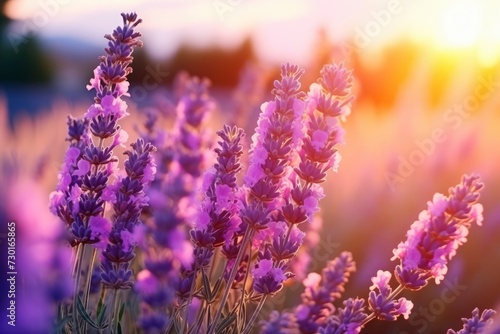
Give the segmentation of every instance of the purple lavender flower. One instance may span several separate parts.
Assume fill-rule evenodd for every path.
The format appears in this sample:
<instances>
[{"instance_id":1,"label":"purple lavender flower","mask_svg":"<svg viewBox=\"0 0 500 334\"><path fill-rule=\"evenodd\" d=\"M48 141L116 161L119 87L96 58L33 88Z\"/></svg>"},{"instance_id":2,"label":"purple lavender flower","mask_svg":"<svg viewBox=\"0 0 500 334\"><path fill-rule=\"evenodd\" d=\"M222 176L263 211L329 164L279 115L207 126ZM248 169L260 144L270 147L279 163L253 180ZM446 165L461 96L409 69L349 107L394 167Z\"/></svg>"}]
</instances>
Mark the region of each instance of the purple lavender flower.
<instances>
[{"instance_id":1,"label":"purple lavender flower","mask_svg":"<svg viewBox=\"0 0 500 334\"><path fill-rule=\"evenodd\" d=\"M399 259L401 264L396 267L395 275L398 281L406 288L413 290L418 290L425 286L429 278L434 278L437 284L443 279L447 271L447 263L456 253L457 248L465 242L472 223L482 224L482 215L483 207L478 202L480 190L484 187L478 175L463 175L461 184L449 189L449 197L438 193L434 195L432 202L428 202L428 209L421 212L418 220L413 223L407 234L407 239L404 243L400 243L394 253L392 260Z\"/></svg>"},{"instance_id":2,"label":"purple lavender flower","mask_svg":"<svg viewBox=\"0 0 500 334\"><path fill-rule=\"evenodd\" d=\"M497 313L491 309L485 309L480 316L479 312L479 308L475 308L472 312L472 318L462 318L462 322L464 323L463 329L462 329L457 332L451 329L448 329L447 334L478 334L483 333L485 329L490 326L493 321L493 316Z\"/></svg>"},{"instance_id":3,"label":"purple lavender flower","mask_svg":"<svg viewBox=\"0 0 500 334\"><path fill-rule=\"evenodd\" d=\"M280 266L276 266L272 259L261 259L256 265L254 269L251 271L254 279L253 285L253 289L258 293L265 295L273 295L277 292L280 291L283 286L283 282L292 274L286 272L284 267Z\"/></svg>"},{"instance_id":4,"label":"purple lavender flower","mask_svg":"<svg viewBox=\"0 0 500 334\"><path fill-rule=\"evenodd\" d=\"M283 312L281 313L275 310L270 313L269 320L263 321L261 323L261 334L299 334L300 330L295 318L294 314L289 312Z\"/></svg>"},{"instance_id":5,"label":"purple lavender flower","mask_svg":"<svg viewBox=\"0 0 500 334\"><path fill-rule=\"evenodd\" d=\"M132 150L124 152L129 158L125 162L125 170L127 175L125 178L117 180L117 189L115 195L116 200L112 201L114 212L113 219L114 223L109 234L109 240L110 242L102 253L102 260L101 264L103 271L102 277L104 285L110 287L117 289L129 289L134 284L130 281L131 271L129 268L130 263L134 256L134 248L137 241L135 234L141 223L139 219L142 210L147 204L148 200L143 190L145 185L152 181L156 170L156 166L151 154L155 149L155 147L139 138L135 143L131 144Z\"/></svg>"},{"instance_id":6,"label":"purple lavender flower","mask_svg":"<svg viewBox=\"0 0 500 334\"><path fill-rule=\"evenodd\" d=\"M109 42L99 65L94 71L94 75L87 88L96 90L95 103L89 107L82 120L68 119L70 146L66 154L65 162L59 175L57 189L51 196L51 211L60 217L66 224L70 232L69 239L72 246L76 246L75 267L75 294L73 300L73 326L80 326L79 314L76 310L81 298L84 309L87 309L94 262L98 250L102 250L101 257L101 280L105 286L115 289L114 305L110 313L115 331L119 328L117 290L130 288L133 284L131 267L131 260L135 257L134 250L141 224L139 220L142 209L148 204L143 188L155 178L156 166L151 154L156 149L149 143L145 143L140 137L132 146L132 150L126 151L125 175L119 173L117 168L118 158L112 154L117 146L123 146L129 136L121 128L117 121L128 115L126 102L122 100L122 96L129 96L127 76L131 71L132 53L136 46L142 46L139 33L134 28L141 22L135 14L122 14L123 26L115 29L112 35L104 35ZM111 203L114 212L110 220L105 217L106 203ZM95 247L89 252L86 244L91 244ZM86 331L86 321L80 330Z\"/></svg>"},{"instance_id":7,"label":"purple lavender flower","mask_svg":"<svg viewBox=\"0 0 500 334\"><path fill-rule=\"evenodd\" d=\"M464 175L460 184L449 189L449 197L438 193L434 195L432 202L428 202L428 209L421 212L418 221L414 222L407 234L407 240L395 249L393 260L399 258L401 263L395 268L395 276L400 285L393 291L389 283L392 276L390 272L379 270L376 277L372 277L373 284L370 288L368 302L371 312L362 323L363 325L375 318L393 321L401 314L407 319L413 306L412 302L404 298L394 299L403 289L419 290L428 284L429 278L434 278L437 284L441 282L447 271L447 263L456 253L457 248L465 242L471 225L475 222L480 226L482 222L482 205L478 203L479 193L484 186L477 175Z\"/></svg>"},{"instance_id":8,"label":"purple lavender flower","mask_svg":"<svg viewBox=\"0 0 500 334\"><path fill-rule=\"evenodd\" d=\"M200 205L199 189L202 184L201 174L207 169L208 152L211 146L211 140L205 128L206 118L214 108L214 101L208 93L209 81L195 77L184 76L182 92L176 107L177 117L171 132L167 133L160 125L160 114L151 112L146 125L147 132L144 136L159 146L155 158L159 165L156 179L146 190L150 199L150 206L144 216L147 226L145 242L142 246L145 256L144 270L140 273L141 277L152 275L157 281L155 295L166 296L153 304L151 298L141 290L137 290L142 300L140 324L145 332L166 330L154 327L161 325L169 326L167 319L171 314L165 310L174 303L180 307L184 307L183 299L188 299L194 278L193 259L197 261L195 266L205 267L210 259L212 240L199 231L192 235L193 246L187 238L189 228L199 221L196 208ZM158 321L162 313L167 314L165 321ZM183 277L177 277L180 270ZM225 215L221 214L222 222ZM176 293L179 300L175 300Z\"/></svg>"},{"instance_id":9,"label":"purple lavender flower","mask_svg":"<svg viewBox=\"0 0 500 334\"><path fill-rule=\"evenodd\" d=\"M96 90L95 103L90 107L82 120L68 118L68 128L70 147L66 153L65 162L58 176L57 191L51 194L51 211L60 217L72 230L71 244L75 246L82 243L96 243L100 240L99 236L106 238L102 233L102 229L97 232L91 230L90 219L103 214L106 193L109 189L107 184L109 179L115 172L115 165L117 158L113 156L113 149L124 142L127 136L116 122L126 115L126 103L120 99L122 95L127 96L128 83L125 77L132 71L129 66L133 59L131 55L135 46L141 46L140 33L133 31L140 22L135 14L122 14L124 26L116 29L112 35L105 36L109 41L105 56L101 57L101 63L94 71L94 76L87 88ZM109 138L114 138L107 148L103 143ZM98 143L91 139L90 134L94 135Z\"/></svg>"},{"instance_id":10,"label":"purple lavender flower","mask_svg":"<svg viewBox=\"0 0 500 334\"><path fill-rule=\"evenodd\" d=\"M205 173L203 190L206 198L201 202L201 208L194 231L204 230L214 238L212 246L216 247L229 243L232 239L233 234L237 232L240 224L240 219L237 215L239 209L238 188L236 184L236 179L237 175L241 169L240 158L243 153L243 149L241 142L244 135L243 130L235 127L232 128L226 125L223 129L217 133L221 139L218 143L219 147L214 150L217 155L217 161L212 169Z\"/></svg>"},{"instance_id":11,"label":"purple lavender flower","mask_svg":"<svg viewBox=\"0 0 500 334\"><path fill-rule=\"evenodd\" d=\"M356 298L356 299L349 298L343 302L345 308L339 308L335 314L328 317L325 325L319 328L318 334L357 334L361 331L363 322L368 316L364 313L365 305L365 300Z\"/></svg>"},{"instance_id":12,"label":"purple lavender flower","mask_svg":"<svg viewBox=\"0 0 500 334\"><path fill-rule=\"evenodd\" d=\"M371 278L373 284L370 288L368 303L373 317L381 320L394 321L401 315L403 315L405 319L408 319L414 304L405 298L394 299L395 294L389 284L389 282L392 276L390 272L379 270L376 277Z\"/></svg>"},{"instance_id":13,"label":"purple lavender flower","mask_svg":"<svg viewBox=\"0 0 500 334\"><path fill-rule=\"evenodd\" d=\"M352 254L348 252L342 252L338 257L328 263L327 267L323 268L322 275L315 273L310 273L303 283L306 288L302 296L302 302L295 311L296 317L302 333L316 333L319 328L325 326L327 318L333 314L335 310L333 303L340 297L344 290L344 286L347 282L351 274L356 270L355 263L352 258Z\"/></svg>"}]
</instances>

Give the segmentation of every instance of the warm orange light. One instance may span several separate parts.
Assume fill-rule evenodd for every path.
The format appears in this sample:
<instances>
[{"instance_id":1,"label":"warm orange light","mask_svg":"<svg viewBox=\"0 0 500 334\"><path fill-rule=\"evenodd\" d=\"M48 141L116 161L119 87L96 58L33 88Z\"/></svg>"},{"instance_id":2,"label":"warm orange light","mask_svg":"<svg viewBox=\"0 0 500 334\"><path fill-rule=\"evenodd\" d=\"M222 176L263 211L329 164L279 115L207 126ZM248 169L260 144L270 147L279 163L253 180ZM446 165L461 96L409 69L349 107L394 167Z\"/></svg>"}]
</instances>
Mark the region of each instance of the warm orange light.
<instances>
[{"instance_id":1,"label":"warm orange light","mask_svg":"<svg viewBox=\"0 0 500 334\"><path fill-rule=\"evenodd\" d=\"M5 8L5 15L12 19L16 20L20 20L29 18L37 8L37 1L7 1Z\"/></svg>"}]
</instances>

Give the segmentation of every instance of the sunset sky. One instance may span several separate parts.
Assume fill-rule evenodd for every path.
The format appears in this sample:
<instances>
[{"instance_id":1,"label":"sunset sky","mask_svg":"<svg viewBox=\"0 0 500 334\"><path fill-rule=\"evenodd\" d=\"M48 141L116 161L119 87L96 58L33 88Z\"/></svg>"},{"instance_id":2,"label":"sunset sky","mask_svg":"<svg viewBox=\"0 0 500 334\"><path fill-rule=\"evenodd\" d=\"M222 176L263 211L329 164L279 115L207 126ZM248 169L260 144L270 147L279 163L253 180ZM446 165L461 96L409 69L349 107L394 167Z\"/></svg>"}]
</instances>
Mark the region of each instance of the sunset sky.
<instances>
[{"instance_id":1,"label":"sunset sky","mask_svg":"<svg viewBox=\"0 0 500 334\"><path fill-rule=\"evenodd\" d=\"M411 39L438 49L454 49L474 48L482 62L486 64L496 61L500 54L500 20L496 17L500 10L500 4L493 0L444 0L439 2L428 0L321 0L315 1L293 0L119 0L97 1L73 0L13 0L6 10L11 18L21 19L13 29L23 32L28 24L44 38L71 37L84 40L90 43L102 43L97 37L117 26L117 13L125 11L136 11L144 20L141 29L148 52L155 57L163 57L172 53L180 43L187 42L202 46L216 44L228 47L239 44L247 34L253 36L258 55L271 62L289 61L303 63L307 61L316 40L316 34L320 28L325 28L331 38L339 40L354 36L359 46L368 51L397 38Z\"/></svg>"}]
</instances>

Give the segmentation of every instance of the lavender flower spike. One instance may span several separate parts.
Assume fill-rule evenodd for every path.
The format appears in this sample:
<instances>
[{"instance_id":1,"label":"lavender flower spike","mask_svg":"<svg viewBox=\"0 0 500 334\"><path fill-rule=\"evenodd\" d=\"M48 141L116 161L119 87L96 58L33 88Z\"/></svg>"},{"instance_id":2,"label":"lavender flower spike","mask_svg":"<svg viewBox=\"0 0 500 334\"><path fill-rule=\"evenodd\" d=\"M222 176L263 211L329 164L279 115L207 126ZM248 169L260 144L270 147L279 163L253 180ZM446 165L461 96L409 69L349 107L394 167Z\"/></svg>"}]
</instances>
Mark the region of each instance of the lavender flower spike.
<instances>
[{"instance_id":1,"label":"lavender flower spike","mask_svg":"<svg viewBox=\"0 0 500 334\"><path fill-rule=\"evenodd\" d=\"M395 294L389 284L389 282L392 276L390 272L379 270L376 277L372 278L373 285L371 286L368 301L370 308L374 312L370 315L381 320L394 321L401 315L403 315L405 319L408 319L414 304L405 298L394 299Z\"/></svg>"},{"instance_id":2,"label":"lavender flower spike","mask_svg":"<svg viewBox=\"0 0 500 334\"><path fill-rule=\"evenodd\" d=\"M475 308L472 312L472 318L461 318L464 324L463 328L457 332L451 329L448 330L446 334L479 334L483 332L493 321L493 316L497 313L491 309L487 309L483 311L481 315L479 315L479 309Z\"/></svg>"},{"instance_id":3,"label":"lavender flower spike","mask_svg":"<svg viewBox=\"0 0 500 334\"><path fill-rule=\"evenodd\" d=\"M358 298L354 299L350 298L343 302L345 308L339 308L336 313L328 318L325 326L319 328L318 333L321 334L358 334L361 330L363 321L368 317L364 312L365 305L365 300Z\"/></svg>"},{"instance_id":4,"label":"lavender flower spike","mask_svg":"<svg viewBox=\"0 0 500 334\"><path fill-rule=\"evenodd\" d=\"M319 327L325 326L327 317L333 314L335 309L333 302L339 299L344 290L344 286L350 276L356 269L355 262L353 261L352 254L348 252L342 252L338 257L328 263L327 267L323 269L322 275L315 273L310 273L303 283L306 288L302 296L302 302L297 308L295 312L300 329L302 333L316 333Z\"/></svg>"},{"instance_id":5,"label":"lavender flower spike","mask_svg":"<svg viewBox=\"0 0 500 334\"><path fill-rule=\"evenodd\" d=\"M293 313L285 312L281 313L275 310L270 313L269 320L261 322L261 334L297 334L301 333Z\"/></svg>"},{"instance_id":6,"label":"lavender flower spike","mask_svg":"<svg viewBox=\"0 0 500 334\"><path fill-rule=\"evenodd\" d=\"M447 263L456 253L457 248L465 242L471 226L474 222L482 226L482 216L483 206L478 203L479 195L483 185L478 175L463 175L461 184L449 189L449 197L438 193L434 195L432 202L428 202L428 209L421 212L418 220L413 223L407 234L407 239L404 243L400 243L394 253L392 260L399 259L401 264L396 267L395 274L397 280L406 288L413 290L418 290L425 286L429 278L434 278L438 285L442 280L447 271Z\"/></svg>"},{"instance_id":7,"label":"lavender flower spike","mask_svg":"<svg viewBox=\"0 0 500 334\"><path fill-rule=\"evenodd\" d=\"M117 168L118 158L112 154L117 146L123 146L129 137L117 122L127 115L127 104L120 97L129 96L128 89L127 75L131 73L132 53L136 46L141 46L140 33L135 31L135 27L141 22L135 13L122 14L123 26L115 29L112 35L104 35L109 42L99 65L94 71L94 75L86 89L95 89L96 93L93 104L89 107L82 120L68 119L70 146L66 154L65 162L59 176L58 190L51 195L50 209L67 224L70 244L75 247L74 267L75 289L72 308L73 323L68 325L75 331L82 323L82 328L76 332L86 332L87 322L80 321L81 314L77 310L81 298L84 310L88 307L91 278L97 253L102 249L101 266L102 270L101 279L105 286L115 288L113 311L108 313L113 320L116 331L119 324L118 289L126 289L132 286L130 263L134 256L133 250L136 242L134 235L142 209L149 202L143 191L144 186L153 180L156 169L151 153L155 150L154 146L139 139L132 146L132 150L126 152L128 159L125 163L126 176L120 175ZM111 219L105 217L106 202L113 206L114 213ZM87 244L94 245L90 250Z\"/></svg>"}]
</instances>

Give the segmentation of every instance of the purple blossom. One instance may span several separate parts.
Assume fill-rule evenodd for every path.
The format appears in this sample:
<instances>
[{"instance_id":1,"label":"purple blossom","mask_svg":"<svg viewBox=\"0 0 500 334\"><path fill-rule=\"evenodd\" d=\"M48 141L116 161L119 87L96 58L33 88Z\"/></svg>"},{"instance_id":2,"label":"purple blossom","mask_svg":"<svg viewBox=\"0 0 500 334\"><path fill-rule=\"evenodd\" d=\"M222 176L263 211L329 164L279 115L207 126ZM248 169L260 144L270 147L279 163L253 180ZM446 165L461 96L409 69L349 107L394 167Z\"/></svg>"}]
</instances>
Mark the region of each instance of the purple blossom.
<instances>
[{"instance_id":1,"label":"purple blossom","mask_svg":"<svg viewBox=\"0 0 500 334\"><path fill-rule=\"evenodd\" d=\"M351 274L356 270L355 263L352 258L352 254L348 252L342 252L338 257L328 263L327 267L324 268L321 275L311 272L303 282L305 289L304 293L301 295L302 299L302 303L298 306L295 313L302 333L316 333L318 329L326 324L326 319L334 313L335 309L333 302L339 299L344 290L344 286L347 282Z\"/></svg>"},{"instance_id":2,"label":"purple blossom","mask_svg":"<svg viewBox=\"0 0 500 334\"><path fill-rule=\"evenodd\" d=\"M125 162L125 171L127 176L116 181L119 185L116 192L116 201L113 205L114 212L113 219L114 223L109 236L109 243L103 252L102 263L101 264L103 271L102 277L104 286L111 286L117 289L128 289L133 283L127 279L125 273L122 277L122 281L113 280L115 276L119 276L122 271L128 273L129 262L134 256L135 239L133 235L137 226L141 223L139 219L142 210L147 204L147 198L144 191L144 186L149 183L149 175L154 173L156 166L151 153L155 150L155 147L139 138L135 143L131 144L132 149L125 152L128 158Z\"/></svg>"},{"instance_id":3,"label":"purple blossom","mask_svg":"<svg viewBox=\"0 0 500 334\"><path fill-rule=\"evenodd\" d=\"M390 272L379 270L376 277L371 278L373 284L370 288L368 302L370 309L375 317L381 320L395 321L400 315L403 315L405 319L408 319L414 304L405 298L394 299L393 295L391 295L393 291L389 283L392 276Z\"/></svg>"},{"instance_id":4,"label":"purple blossom","mask_svg":"<svg viewBox=\"0 0 500 334\"><path fill-rule=\"evenodd\" d=\"M261 334L299 334L300 330L298 325L294 314L289 312L283 312L281 313L275 310L270 313L269 320L261 321Z\"/></svg>"},{"instance_id":5,"label":"purple blossom","mask_svg":"<svg viewBox=\"0 0 500 334\"><path fill-rule=\"evenodd\" d=\"M470 228L474 222L481 226L482 220L482 205L477 203L483 184L477 175L464 175L460 184L450 189L448 198L441 194L435 194L432 201L428 203L428 209L421 212L418 220L413 223L407 234L407 239L404 243L400 243L394 253L392 260L399 259L400 263L395 270L397 280L408 289L418 290L427 284L427 279L434 278L438 285L442 280L447 271L447 263L456 253L457 248L465 242Z\"/></svg>"},{"instance_id":6,"label":"purple blossom","mask_svg":"<svg viewBox=\"0 0 500 334\"><path fill-rule=\"evenodd\" d=\"M202 233L195 233L192 237L194 245L187 238L189 228L199 224L209 225L210 216L196 213L200 202L199 188L203 185L201 176L206 169L212 140L205 128L206 118L216 106L208 92L209 80L186 76L176 109L177 115L172 131L167 132L161 128L162 113L154 111L149 112L144 136L158 147L155 158L158 163L158 171L155 179L146 189L151 205L143 217L147 225L146 236L143 248L145 255L145 267L156 279L158 283L155 287L157 295L168 294L172 298L162 298L160 303L153 300L142 291L137 291L142 300L140 323L143 330L148 332L159 326L167 326L167 318L159 316L163 310L172 305L177 294L179 306L183 304L183 299L188 298L194 277L193 260L201 267L207 266L212 251L199 246L208 242ZM180 270L182 278L177 278ZM199 220L197 215L205 218ZM225 193L222 188L218 191Z\"/></svg>"},{"instance_id":7,"label":"purple blossom","mask_svg":"<svg viewBox=\"0 0 500 334\"><path fill-rule=\"evenodd\" d=\"M472 311L472 318L462 318L462 322L464 323L463 329L462 329L457 332L451 329L448 329L447 334L478 334L483 333L485 329L490 326L493 321L493 316L497 313L491 309L485 309L480 315L478 307Z\"/></svg>"},{"instance_id":8,"label":"purple blossom","mask_svg":"<svg viewBox=\"0 0 500 334\"><path fill-rule=\"evenodd\" d=\"M269 259L261 259L256 265L254 269L251 271L254 279L253 286L254 290L259 293L266 295L273 295L281 289L285 280L291 276L291 273L285 271L283 267L275 266L273 260Z\"/></svg>"},{"instance_id":9,"label":"purple blossom","mask_svg":"<svg viewBox=\"0 0 500 334\"><path fill-rule=\"evenodd\" d=\"M355 299L349 298L343 302L344 306L345 307L337 309L336 313L328 318L325 325L319 328L318 334L357 334L361 332L363 322L368 316L364 313L365 305L364 299Z\"/></svg>"},{"instance_id":10,"label":"purple blossom","mask_svg":"<svg viewBox=\"0 0 500 334\"><path fill-rule=\"evenodd\" d=\"M58 177L59 181L55 193L51 194L51 211L56 214L70 227L73 234L71 244L75 246L81 243L91 243L102 246L103 242L99 242L99 235L106 239L108 234L99 229L92 232L89 225L91 218L96 229L97 217L103 214L106 198L103 198L103 190L107 188L109 178L115 174L117 158L113 156L113 148L123 143L126 135L116 121L126 114L126 103L120 99L122 95L127 95L125 87L126 77L131 71L130 65L133 59L131 55L134 47L143 45L139 38L141 34L133 30L140 22L135 14L122 14L124 26L116 29L113 34L105 36L109 41L105 56L101 56L101 62L94 72L94 77L87 88L96 90L95 102L89 109L83 119L79 120L68 117L68 130L70 146L66 154L63 165ZM105 146L105 140L114 136L116 137L109 146Z\"/></svg>"}]
</instances>

